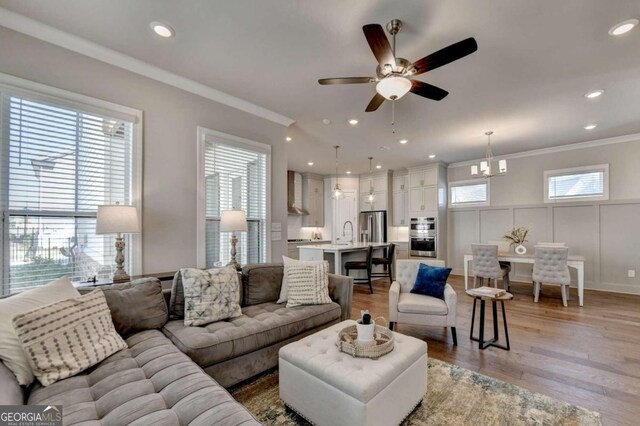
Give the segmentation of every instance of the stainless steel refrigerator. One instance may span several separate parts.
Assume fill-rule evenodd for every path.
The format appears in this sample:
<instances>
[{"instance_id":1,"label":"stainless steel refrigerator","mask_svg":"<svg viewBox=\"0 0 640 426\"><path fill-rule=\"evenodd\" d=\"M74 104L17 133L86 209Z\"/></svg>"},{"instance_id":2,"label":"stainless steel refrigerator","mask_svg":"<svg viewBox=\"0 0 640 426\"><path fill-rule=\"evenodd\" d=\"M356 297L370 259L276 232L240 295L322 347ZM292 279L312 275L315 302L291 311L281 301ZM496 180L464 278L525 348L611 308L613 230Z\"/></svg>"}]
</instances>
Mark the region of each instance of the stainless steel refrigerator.
<instances>
[{"instance_id":1,"label":"stainless steel refrigerator","mask_svg":"<svg viewBox=\"0 0 640 426\"><path fill-rule=\"evenodd\" d=\"M364 211L359 214L359 242L387 242L387 222L386 211Z\"/></svg>"}]
</instances>

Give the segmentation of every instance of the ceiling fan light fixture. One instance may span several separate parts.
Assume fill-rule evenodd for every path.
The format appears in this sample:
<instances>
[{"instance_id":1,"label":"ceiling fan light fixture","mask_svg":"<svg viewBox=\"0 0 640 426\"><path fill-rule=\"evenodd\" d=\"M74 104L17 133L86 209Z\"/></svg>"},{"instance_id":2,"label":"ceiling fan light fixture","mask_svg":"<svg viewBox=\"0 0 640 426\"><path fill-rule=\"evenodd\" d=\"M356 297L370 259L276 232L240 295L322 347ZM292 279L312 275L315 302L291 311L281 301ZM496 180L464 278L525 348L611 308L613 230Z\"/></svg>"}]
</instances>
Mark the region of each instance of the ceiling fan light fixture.
<instances>
[{"instance_id":1,"label":"ceiling fan light fixture","mask_svg":"<svg viewBox=\"0 0 640 426\"><path fill-rule=\"evenodd\" d=\"M392 75L378 82L376 86L376 90L380 95L389 100L396 100L401 98L410 91L412 84L410 80L404 77Z\"/></svg>"}]
</instances>

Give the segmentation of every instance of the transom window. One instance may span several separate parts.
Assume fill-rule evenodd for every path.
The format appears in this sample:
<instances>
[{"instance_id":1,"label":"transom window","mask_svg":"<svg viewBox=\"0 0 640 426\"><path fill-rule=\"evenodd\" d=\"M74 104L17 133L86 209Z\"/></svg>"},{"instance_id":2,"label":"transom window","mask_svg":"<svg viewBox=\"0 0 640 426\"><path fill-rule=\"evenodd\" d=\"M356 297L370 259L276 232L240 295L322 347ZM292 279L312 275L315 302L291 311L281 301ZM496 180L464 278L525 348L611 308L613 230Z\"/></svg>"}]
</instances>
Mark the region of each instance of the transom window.
<instances>
[{"instance_id":1,"label":"transom window","mask_svg":"<svg viewBox=\"0 0 640 426\"><path fill-rule=\"evenodd\" d=\"M449 186L450 204L453 207L476 206L484 206L489 205L489 180L471 180L467 181L450 182Z\"/></svg>"},{"instance_id":2,"label":"transom window","mask_svg":"<svg viewBox=\"0 0 640 426\"><path fill-rule=\"evenodd\" d=\"M609 164L599 165L567 169L544 171L545 198L545 202L577 201L598 200L609 200L608 186Z\"/></svg>"}]
</instances>

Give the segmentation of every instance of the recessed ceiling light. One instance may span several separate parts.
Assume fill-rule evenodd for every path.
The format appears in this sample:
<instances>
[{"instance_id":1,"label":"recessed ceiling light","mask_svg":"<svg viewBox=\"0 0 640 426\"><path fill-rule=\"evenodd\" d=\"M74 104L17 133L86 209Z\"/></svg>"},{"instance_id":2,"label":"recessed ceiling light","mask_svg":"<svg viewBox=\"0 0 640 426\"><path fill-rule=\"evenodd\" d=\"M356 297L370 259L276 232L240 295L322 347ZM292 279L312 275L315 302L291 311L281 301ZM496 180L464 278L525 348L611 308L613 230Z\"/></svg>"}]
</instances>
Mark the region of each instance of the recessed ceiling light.
<instances>
[{"instance_id":1,"label":"recessed ceiling light","mask_svg":"<svg viewBox=\"0 0 640 426\"><path fill-rule=\"evenodd\" d=\"M382 167L379 163L377 166L376 164L376 169L381 169Z\"/></svg>"},{"instance_id":2,"label":"recessed ceiling light","mask_svg":"<svg viewBox=\"0 0 640 426\"><path fill-rule=\"evenodd\" d=\"M435 154L431 154L427 157L430 159L434 159L436 156Z\"/></svg>"},{"instance_id":3,"label":"recessed ceiling light","mask_svg":"<svg viewBox=\"0 0 640 426\"><path fill-rule=\"evenodd\" d=\"M291 137L287 137L284 139L288 142L292 141L292 138Z\"/></svg>"},{"instance_id":4,"label":"recessed ceiling light","mask_svg":"<svg viewBox=\"0 0 640 426\"><path fill-rule=\"evenodd\" d=\"M174 36L175 32L172 27L167 24L160 22L152 22L150 25L151 29L158 35L165 38L169 38Z\"/></svg>"},{"instance_id":5,"label":"recessed ceiling light","mask_svg":"<svg viewBox=\"0 0 640 426\"><path fill-rule=\"evenodd\" d=\"M597 124L591 124L583 127L585 128L583 129L588 130L592 130L596 128L597 126Z\"/></svg>"},{"instance_id":6,"label":"recessed ceiling light","mask_svg":"<svg viewBox=\"0 0 640 426\"><path fill-rule=\"evenodd\" d=\"M331 120L327 118L326 118L322 120L323 124L327 125L331 124Z\"/></svg>"},{"instance_id":7,"label":"recessed ceiling light","mask_svg":"<svg viewBox=\"0 0 640 426\"><path fill-rule=\"evenodd\" d=\"M312 162L308 162L308 164L307 162L308 166L312 166L315 164Z\"/></svg>"},{"instance_id":8,"label":"recessed ceiling light","mask_svg":"<svg viewBox=\"0 0 640 426\"><path fill-rule=\"evenodd\" d=\"M353 126L357 125L360 122L357 119L353 118L352 118L348 120L348 123Z\"/></svg>"},{"instance_id":9,"label":"recessed ceiling light","mask_svg":"<svg viewBox=\"0 0 640 426\"><path fill-rule=\"evenodd\" d=\"M630 31L636 27L639 23L638 19L630 19L619 23L613 26L608 32L609 35L615 36L619 36L624 34Z\"/></svg>"},{"instance_id":10,"label":"recessed ceiling light","mask_svg":"<svg viewBox=\"0 0 640 426\"><path fill-rule=\"evenodd\" d=\"M589 92L584 95L585 97L591 99L596 98L600 96L604 93L604 90L600 89L601 90L597 90Z\"/></svg>"},{"instance_id":11,"label":"recessed ceiling light","mask_svg":"<svg viewBox=\"0 0 640 426\"><path fill-rule=\"evenodd\" d=\"M349 169L348 171L347 169L346 174L351 174L352 173Z\"/></svg>"},{"instance_id":12,"label":"recessed ceiling light","mask_svg":"<svg viewBox=\"0 0 640 426\"><path fill-rule=\"evenodd\" d=\"M407 144L408 142L408 140L406 139L403 139L399 140L399 143L402 144Z\"/></svg>"}]
</instances>

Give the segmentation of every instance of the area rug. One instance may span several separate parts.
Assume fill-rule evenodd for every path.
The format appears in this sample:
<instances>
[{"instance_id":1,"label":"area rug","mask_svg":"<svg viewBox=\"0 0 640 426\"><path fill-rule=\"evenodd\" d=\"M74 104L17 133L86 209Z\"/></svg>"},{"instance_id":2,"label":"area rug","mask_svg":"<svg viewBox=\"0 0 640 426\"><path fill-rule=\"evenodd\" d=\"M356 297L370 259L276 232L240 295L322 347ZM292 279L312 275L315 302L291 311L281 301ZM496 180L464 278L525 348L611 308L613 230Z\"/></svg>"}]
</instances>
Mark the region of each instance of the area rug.
<instances>
[{"instance_id":1,"label":"area rug","mask_svg":"<svg viewBox=\"0 0 640 426\"><path fill-rule=\"evenodd\" d=\"M403 425L409 426L420 425L580 425L601 425L601 419L598 413L505 383L460 367L433 359L428 362L428 391L421 405L404 420ZM242 385L231 390L233 397L247 408L261 422L266 425L308 425L306 421L291 411L286 410L279 399L278 382L278 371L263 375L248 384Z\"/></svg>"}]
</instances>

